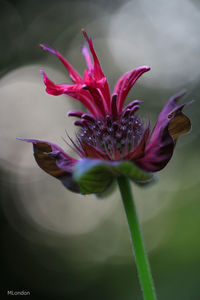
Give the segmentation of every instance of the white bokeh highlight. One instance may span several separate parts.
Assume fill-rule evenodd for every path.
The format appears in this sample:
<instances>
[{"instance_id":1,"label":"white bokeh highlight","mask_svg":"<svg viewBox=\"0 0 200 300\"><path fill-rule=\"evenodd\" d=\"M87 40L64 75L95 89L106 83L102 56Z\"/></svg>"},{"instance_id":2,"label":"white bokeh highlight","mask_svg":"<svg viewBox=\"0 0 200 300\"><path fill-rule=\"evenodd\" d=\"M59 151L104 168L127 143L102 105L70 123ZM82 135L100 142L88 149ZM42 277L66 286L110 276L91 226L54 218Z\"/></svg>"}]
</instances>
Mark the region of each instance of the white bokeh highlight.
<instances>
[{"instance_id":1,"label":"white bokeh highlight","mask_svg":"<svg viewBox=\"0 0 200 300\"><path fill-rule=\"evenodd\" d=\"M139 5L134 1L130 1L124 4L110 19L110 25L108 26L109 44L111 50L116 60L116 64L125 72L140 65L149 65L152 69L151 76L144 76L144 81L146 85L154 87L176 89L184 87L189 83L200 77L200 63L199 56L200 42L199 37L200 15L200 11L196 9L194 4L188 0L151 1L145 0L140 0Z\"/></svg>"}]
</instances>

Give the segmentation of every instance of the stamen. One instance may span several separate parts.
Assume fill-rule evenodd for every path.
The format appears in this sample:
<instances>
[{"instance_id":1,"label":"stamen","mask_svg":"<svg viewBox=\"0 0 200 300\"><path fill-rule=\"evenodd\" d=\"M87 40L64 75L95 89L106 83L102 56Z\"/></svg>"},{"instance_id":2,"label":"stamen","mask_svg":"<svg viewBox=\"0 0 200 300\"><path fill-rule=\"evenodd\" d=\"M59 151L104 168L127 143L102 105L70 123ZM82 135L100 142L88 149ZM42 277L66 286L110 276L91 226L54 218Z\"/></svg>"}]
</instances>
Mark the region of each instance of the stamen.
<instances>
[{"instance_id":1,"label":"stamen","mask_svg":"<svg viewBox=\"0 0 200 300\"><path fill-rule=\"evenodd\" d=\"M128 108L132 108L134 106L144 102L145 101L139 100L135 100L133 101L126 106L126 110Z\"/></svg>"},{"instance_id":2,"label":"stamen","mask_svg":"<svg viewBox=\"0 0 200 300\"><path fill-rule=\"evenodd\" d=\"M131 108L130 115L132 115L139 109L139 105L135 105L132 109Z\"/></svg>"},{"instance_id":3,"label":"stamen","mask_svg":"<svg viewBox=\"0 0 200 300\"><path fill-rule=\"evenodd\" d=\"M75 124L81 127L80 131L77 134L80 141L84 145L84 149L90 148L87 153L91 153L92 156L95 152L91 152L91 147L95 149L100 153L104 153L103 155L107 157L107 159L112 160L117 160L122 159L127 156L129 152L134 152L135 147L136 148L142 137L144 132L144 128L142 122L137 116L130 114L137 110L138 105L134 105L136 106L131 109L127 109L124 115L121 119L121 121L115 120L114 122L112 114L108 114L104 117L100 117L99 119L95 119L89 115L84 114L81 121L76 121Z\"/></svg>"},{"instance_id":4,"label":"stamen","mask_svg":"<svg viewBox=\"0 0 200 300\"><path fill-rule=\"evenodd\" d=\"M117 96L118 96L116 93L112 95L111 106L111 112L113 116L114 120L116 118L118 114L117 107Z\"/></svg>"},{"instance_id":5,"label":"stamen","mask_svg":"<svg viewBox=\"0 0 200 300\"><path fill-rule=\"evenodd\" d=\"M82 119L85 119L92 122L95 122L96 119L92 116L88 114L82 114Z\"/></svg>"},{"instance_id":6,"label":"stamen","mask_svg":"<svg viewBox=\"0 0 200 300\"><path fill-rule=\"evenodd\" d=\"M78 126L83 127L84 125L82 121L74 121L73 125L74 124L76 126Z\"/></svg>"},{"instance_id":7,"label":"stamen","mask_svg":"<svg viewBox=\"0 0 200 300\"><path fill-rule=\"evenodd\" d=\"M69 111L67 115L70 117L70 116L75 117L81 118L84 113L79 111Z\"/></svg>"}]
</instances>

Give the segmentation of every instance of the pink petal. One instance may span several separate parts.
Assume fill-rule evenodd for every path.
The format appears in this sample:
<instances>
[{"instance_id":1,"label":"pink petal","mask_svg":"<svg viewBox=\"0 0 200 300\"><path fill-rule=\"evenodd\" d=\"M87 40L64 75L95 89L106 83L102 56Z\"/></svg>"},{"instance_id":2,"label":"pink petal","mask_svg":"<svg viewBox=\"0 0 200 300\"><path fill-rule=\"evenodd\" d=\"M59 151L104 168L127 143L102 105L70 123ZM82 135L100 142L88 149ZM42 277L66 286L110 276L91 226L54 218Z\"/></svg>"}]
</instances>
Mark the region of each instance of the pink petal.
<instances>
[{"instance_id":1,"label":"pink petal","mask_svg":"<svg viewBox=\"0 0 200 300\"><path fill-rule=\"evenodd\" d=\"M82 28L82 32L85 38L88 43L91 53L93 57L94 65L94 75L97 80L101 79L102 77L106 77L105 76L101 68L101 66L98 59L93 46L92 39L89 38L85 30L83 29Z\"/></svg>"},{"instance_id":2,"label":"pink petal","mask_svg":"<svg viewBox=\"0 0 200 300\"><path fill-rule=\"evenodd\" d=\"M105 160L109 160L109 156L103 152L101 151L100 150L100 149L85 143L81 143L81 146L85 154L85 157L92 158L97 158Z\"/></svg>"},{"instance_id":3,"label":"pink petal","mask_svg":"<svg viewBox=\"0 0 200 300\"><path fill-rule=\"evenodd\" d=\"M52 82L46 75L42 70L41 72L43 76L43 79L46 86L46 92L52 95L56 96L64 94L68 95L82 103L94 116L98 116L100 113L93 103L93 99L88 91L82 89L82 85L76 84L75 85L59 84L57 85Z\"/></svg>"},{"instance_id":4,"label":"pink petal","mask_svg":"<svg viewBox=\"0 0 200 300\"><path fill-rule=\"evenodd\" d=\"M93 75L94 78L96 82L102 82L102 86L100 89L103 96L107 104L107 108L110 113L111 105L111 100L109 86L106 78L103 72L97 56L94 49L92 41L93 40L89 38L85 30L83 28L82 31L85 38L88 43L90 50L91 53L93 58L94 64L93 68L91 68L91 64L89 70L92 71Z\"/></svg>"},{"instance_id":5,"label":"pink petal","mask_svg":"<svg viewBox=\"0 0 200 300\"><path fill-rule=\"evenodd\" d=\"M135 161L140 167L147 171L153 172L158 171L165 167L169 160L171 159L177 138L181 135L189 131L191 127L191 124L189 118L185 116L182 112L183 107L188 104L177 105L178 100L185 94L182 92L172 97L171 97L164 107L159 115L159 117L146 147L144 157L141 158Z\"/></svg>"},{"instance_id":6,"label":"pink petal","mask_svg":"<svg viewBox=\"0 0 200 300\"><path fill-rule=\"evenodd\" d=\"M90 54L87 47L84 45L82 48L82 54L84 55L85 59L87 65L89 70L91 70L93 67L91 59Z\"/></svg>"},{"instance_id":7,"label":"pink petal","mask_svg":"<svg viewBox=\"0 0 200 300\"><path fill-rule=\"evenodd\" d=\"M122 110L122 108L128 94L128 93L139 77L145 72L149 71L151 67L147 66L142 66L138 68L124 74L120 77L116 84L114 89L114 93L118 94L118 98L117 102L118 108L118 113L120 114Z\"/></svg>"},{"instance_id":8,"label":"pink petal","mask_svg":"<svg viewBox=\"0 0 200 300\"><path fill-rule=\"evenodd\" d=\"M104 100L100 92L102 92L98 89L94 88L90 86L85 86L84 89L89 91L97 108L98 108L101 113L102 116L105 116L106 115L106 111L105 104Z\"/></svg>"},{"instance_id":9,"label":"pink petal","mask_svg":"<svg viewBox=\"0 0 200 300\"><path fill-rule=\"evenodd\" d=\"M147 141L149 136L150 130L150 125L148 125L148 126L144 132L144 133L140 141L134 150L128 153L124 158L126 160L130 160L135 161L135 160L140 158L144 156L145 152L145 149Z\"/></svg>"},{"instance_id":10,"label":"pink petal","mask_svg":"<svg viewBox=\"0 0 200 300\"><path fill-rule=\"evenodd\" d=\"M47 45L41 44L40 43L40 47L45 51L48 51L53 54L56 55L66 68L72 81L75 83L82 83L83 81L82 77L80 75L71 65L66 59L62 57L60 53L57 51L56 51Z\"/></svg>"},{"instance_id":11,"label":"pink petal","mask_svg":"<svg viewBox=\"0 0 200 300\"><path fill-rule=\"evenodd\" d=\"M185 91L182 91L171 97L165 105L160 113L157 121L152 133L152 136L156 136L153 138L157 138L156 137L159 132L161 128L167 125L178 115L183 115L182 110L185 106L191 103L191 102L186 103L179 105L177 105L178 101L185 95Z\"/></svg>"},{"instance_id":12,"label":"pink petal","mask_svg":"<svg viewBox=\"0 0 200 300\"><path fill-rule=\"evenodd\" d=\"M171 158L173 153L174 147L175 145L173 140L168 131L168 126L164 126L159 132L156 139L153 139L146 148L144 156L142 158L134 160L134 161L139 167L148 172L156 172L164 168L167 164Z\"/></svg>"}]
</instances>

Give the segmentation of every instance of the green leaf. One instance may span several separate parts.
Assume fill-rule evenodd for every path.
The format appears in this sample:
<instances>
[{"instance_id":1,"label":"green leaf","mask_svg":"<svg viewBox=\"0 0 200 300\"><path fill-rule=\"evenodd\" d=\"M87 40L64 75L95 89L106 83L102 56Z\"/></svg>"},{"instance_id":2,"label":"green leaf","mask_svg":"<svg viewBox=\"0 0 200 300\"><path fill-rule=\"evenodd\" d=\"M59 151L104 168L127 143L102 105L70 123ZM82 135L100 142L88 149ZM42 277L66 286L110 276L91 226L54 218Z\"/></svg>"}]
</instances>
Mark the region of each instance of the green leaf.
<instances>
[{"instance_id":1,"label":"green leaf","mask_svg":"<svg viewBox=\"0 0 200 300\"><path fill-rule=\"evenodd\" d=\"M136 165L129 161L106 161L95 159L83 159L77 163L74 169L73 174L74 179L78 183L80 190L82 194L91 194L96 193L94 194L103 193L108 188L116 177L122 176L126 176L136 183L143 184L147 184L153 180L153 174L145 172L137 167Z\"/></svg>"}]
</instances>

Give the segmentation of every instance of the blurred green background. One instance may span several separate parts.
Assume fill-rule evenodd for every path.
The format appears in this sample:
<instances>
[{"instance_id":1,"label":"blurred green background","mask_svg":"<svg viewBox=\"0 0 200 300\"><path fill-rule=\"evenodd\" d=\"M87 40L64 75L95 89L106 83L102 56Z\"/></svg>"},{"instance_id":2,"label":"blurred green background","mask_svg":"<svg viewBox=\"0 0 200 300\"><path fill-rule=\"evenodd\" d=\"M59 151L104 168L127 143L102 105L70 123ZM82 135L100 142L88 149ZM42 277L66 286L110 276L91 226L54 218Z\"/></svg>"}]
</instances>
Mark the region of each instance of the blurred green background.
<instances>
[{"instance_id":1,"label":"blurred green background","mask_svg":"<svg viewBox=\"0 0 200 300\"><path fill-rule=\"evenodd\" d=\"M63 96L55 97L45 94L39 70L43 68L54 82L70 82L62 65L54 56L43 52L38 47L39 42L46 43L57 49L83 74L84 62L81 53L81 47L84 41L80 31L83 26L93 38L95 48L112 89L118 77L124 72L144 64L150 65L152 70L141 78L129 94L128 100L141 99L145 101L139 114L145 119L150 119L153 125L161 108L171 95L184 88L188 91L184 101L196 100L193 104L185 108L185 113L191 118L193 126L191 133L180 138L177 144L173 158L164 170L157 174L158 180L156 184L144 189L132 185L135 196L159 300L200 299L200 217L199 134L200 46L199 32L200 24L200 1L178 0L161 1L157 0L142 0L122 1L116 0L86 1L76 0L72 1L0 0L0 29L1 35L0 126L1 145L0 156L0 247L1 299L7 298L7 290L20 291L29 291L31 299L68 299L141 300L142 298L129 239L128 230L118 190L106 199L98 199L93 196L85 197L75 195L68 191L56 180L50 177L37 167L32 155L32 146L16 141L16 137L45 139L56 143L71 153L61 138L65 136L66 128L72 137L74 133L73 120L66 118L67 110L80 107L73 100Z\"/></svg>"}]
</instances>

